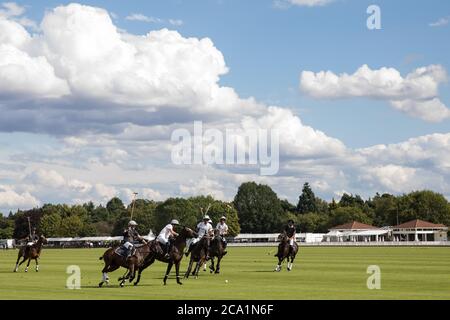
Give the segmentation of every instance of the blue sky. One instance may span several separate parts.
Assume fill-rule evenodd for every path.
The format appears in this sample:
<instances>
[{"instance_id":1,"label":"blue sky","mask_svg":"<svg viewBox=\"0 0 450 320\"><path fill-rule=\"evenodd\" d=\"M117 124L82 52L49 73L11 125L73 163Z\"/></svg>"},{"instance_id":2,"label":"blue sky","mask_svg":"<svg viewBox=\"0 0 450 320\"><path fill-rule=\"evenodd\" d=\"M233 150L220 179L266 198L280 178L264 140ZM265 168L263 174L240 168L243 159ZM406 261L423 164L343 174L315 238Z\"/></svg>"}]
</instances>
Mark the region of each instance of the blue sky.
<instances>
[{"instance_id":1,"label":"blue sky","mask_svg":"<svg viewBox=\"0 0 450 320\"><path fill-rule=\"evenodd\" d=\"M288 109L305 125L340 141L356 157L355 150L381 144L401 144L413 139L436 134L450 134L450 117L432 122L394 108L386 97L373 98L369 95L317 98L300 90L300 76L303 71L331 71L337 75L343 73L352 74L365 63L374 71L384 67L397 69L404 78L418 68L439 65L446 71L450 70L450 26L448 22L450 15L450 3L446 1L386 1L336 0L324 6L307 7L293 4L279 9L272 0L200 0L190 1L174 0L154 1L79 1L84 5L105 9L113 16L112 23L124 32L135 35L142 35L165 28L178 31L183 38L209 38L223 55L230 72L220 76L219 85L233 88L241 100L252 96L260 103ZM0 161L10 165L14 156L22 158L20 165L28 177L41 167L62 175L66 181L82 179L89 175L72 170L97 151L94 146L86 147L79 153L87 155L77 160L66 159L61 155L60 164L49 158L44 166L36 159L43 150L65 149L64 139L73 138L88 139L86 131L61 134L45 128L41 119L32 121L40 128L27 132L10 121L0 134ZM371 181L371 189L364 189L367 172L341 179L338 172L355 171L355 167L332 168L336 182L318 192L327 199L344 191L367 194L380 187L389 192L406 192L413 188L426 187L446 193L447 186L439 180L439 174L447 174L447 164L436 165L436 161L428 159L407 163L396 159L380 159L368 165L388 169L394 166L404 174L414 172L416 178L431 169L437 180L410 185L405 181L405 189L386 183L384 173L378 182ZM28 193L40 202L66 200L66 198L55 198L23 186L25 177L0 172L0 183L22 196ZM44 16L58 6L72 3L68 1L16 1L16 5L26 7L25 16L39 25ZM367 6L375 4L381 8L382 30L367 30ZM284 180L272 182L279 193L291 199L295 199L297 191ZM282 174L281 179L317 180L318 185L328 178L309 173L302 172L297 175ZM439 82L438 98L446 106L450 106L449 82ZM163 196L175 194L168 192L173 186L161 186L161 181L154 181L149 188ZM219 189L222 184L225 198L229 198L235 186L225 181L215 186ZM154 22L134 21L126 18L135 13L161 21ZM220 173L209 174L200 169L195 179L214 180ZM446 145L422 147L429 153L445 151ZM113 140L108 146L119 145L122 138L107 136ZM123 186L124 182L109 180L104 185ZM448 21L435 28L429 25L441 19ZM170 24L169 19L182 20L182 24ZM10 109L13 104L10 99L2 102ZM34 31L27 27L30 34L41 34L42 30ZM144 183L136 181L129 184L127 188ZM312 157L311 161L316 165L318 158ZM63 118L70 124L70 115ZM137 156L134 160L148 162ZM116 149L127 151L122 145ZM408 149L403 158L409 158ZM13 16L6 19L18 20ZM40 116L47 115L45 110Z\"/></svg>"},{"instance_id":2,"label":"blue sky","mask_svg":"<svg viewBox=\"0 0 450 320\"><path fill-rule=\"evenodd\" d=\"M220 80L223 85L232 86L242 97L253 96L263 102L290 107L300 114L305 122L343 141L350 147L363 147L380 143L397 143L411 137L438 132L448 132L450 128L449 121L438 124L431 124L407 117L393 110L383 101L371 101L366 99L334 101L315 101L304 96L297 90L300 70L331 70L336 73L353 72L364 63L376 69L385 66L394 67L405 75L417 67L432 64L440 64L449 69L450 30L449 26L431 28L429 24L450 14L450 3L443 1L384 1L338 0L325 7L292 7L284 9L276 9L272 0L222 0L218 1L204 0L187 1L175 0L154 1L83 1L82 3L104 8L118 15L117 25L132 33L141 34L164 27L173 27L166 23L147 23L125 20L126 16L136 12L162 19L182 19L184 24L176 28L184 37L209 37L224 55L230 72ZM381 6L383 30L369 31L366 27L366 9L371 3ZM29 15L37 20L41 19L45 10L71 1L41 1L33 3L18 0L17 3L30 6ZM440 88L444 101L450 101L450 88L448 83Z\"/></svg>"}]
</instances>

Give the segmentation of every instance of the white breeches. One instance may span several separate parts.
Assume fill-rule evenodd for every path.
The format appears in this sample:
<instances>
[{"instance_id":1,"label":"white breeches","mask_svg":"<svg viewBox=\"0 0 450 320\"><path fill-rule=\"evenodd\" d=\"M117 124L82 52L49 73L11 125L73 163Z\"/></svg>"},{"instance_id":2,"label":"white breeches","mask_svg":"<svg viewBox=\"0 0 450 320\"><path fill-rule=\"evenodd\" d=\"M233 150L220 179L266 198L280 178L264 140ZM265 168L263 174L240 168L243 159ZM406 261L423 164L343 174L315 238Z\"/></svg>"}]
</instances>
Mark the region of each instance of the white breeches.
<instances>
[{"instance_id":1,"label":"white breeches","mask_svg":"<svg viewBox=\"0 0 450 320\"><path fill-rule=\"evenodd\" d=\"M157 241L164 245L165 245L167 244L169 240L163 237L158 236Z\"/></svg>"},{"instance_id":2,"label":"white breeches","mask_svg":"<svg viewBox=\"0 0 450 320\"><path fill-rule=\"evenodd\" d=\"M129 242L125 242L123 245L126 249L130 249L132 247L134 247L132 246L134 245Z\"/></svg>"}]
</instances>

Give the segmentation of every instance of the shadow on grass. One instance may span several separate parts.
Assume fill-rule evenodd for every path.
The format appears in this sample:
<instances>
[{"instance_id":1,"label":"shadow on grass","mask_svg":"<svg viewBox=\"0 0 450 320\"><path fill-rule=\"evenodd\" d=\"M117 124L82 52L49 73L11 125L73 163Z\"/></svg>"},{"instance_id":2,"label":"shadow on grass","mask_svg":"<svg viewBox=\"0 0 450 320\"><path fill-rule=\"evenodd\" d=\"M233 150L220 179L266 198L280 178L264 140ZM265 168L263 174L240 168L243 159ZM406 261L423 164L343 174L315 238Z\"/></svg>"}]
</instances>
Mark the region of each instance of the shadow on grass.
<instances>
[{"instance_id":1,"label":"shadow on grass","mask_svg":"<svg viewBox=\"0 0 450 320\"><path fill-rule=\"evenodd\" d=\"M121 287L117 284L118 285L114 285L108 284L110 285L104 285L101 287L100 287L97 285L95 285L81 286L81 289L124 289L128 287L136 288L143 287L158 287L161 285L155 284L140 284L137 286L135 286L131 284L127 284L123 287Z\"/></svg>"}]
</instances>

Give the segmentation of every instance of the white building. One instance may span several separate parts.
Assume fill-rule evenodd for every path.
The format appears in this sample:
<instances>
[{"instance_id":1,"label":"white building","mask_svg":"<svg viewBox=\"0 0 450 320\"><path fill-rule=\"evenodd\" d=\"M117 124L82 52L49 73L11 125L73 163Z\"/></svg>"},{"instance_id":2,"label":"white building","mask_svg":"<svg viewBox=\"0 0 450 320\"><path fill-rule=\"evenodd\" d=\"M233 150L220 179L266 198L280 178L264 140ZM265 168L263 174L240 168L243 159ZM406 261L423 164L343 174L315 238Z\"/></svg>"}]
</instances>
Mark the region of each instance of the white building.
<instances>
[{"instance_id":1,"label":"white building","mask_svg":"<svg viewBox=\"0 0 450 320\"><path fill-rule=\"evenodd\" d=\"M364 224L359 222L354 221L352 222L337 226L331 229L329 233L324 236L324 241L329 242L382 242L388 239L391 231L389 228L378 228L371 225Z\"/></svg>"},{"instance_id":2,"label":"white building","mask_svg":"<svg viewBox=\"0 0 450 320\"><path fill-rule=\"evenodd\" d=\"M435 224L417 219L412 221L407 222L394 227L393 230L393 235L396 240L401 241L429 242L448 241L448 227L444 225L440 224Z\"/></svg>"}]
</instances>

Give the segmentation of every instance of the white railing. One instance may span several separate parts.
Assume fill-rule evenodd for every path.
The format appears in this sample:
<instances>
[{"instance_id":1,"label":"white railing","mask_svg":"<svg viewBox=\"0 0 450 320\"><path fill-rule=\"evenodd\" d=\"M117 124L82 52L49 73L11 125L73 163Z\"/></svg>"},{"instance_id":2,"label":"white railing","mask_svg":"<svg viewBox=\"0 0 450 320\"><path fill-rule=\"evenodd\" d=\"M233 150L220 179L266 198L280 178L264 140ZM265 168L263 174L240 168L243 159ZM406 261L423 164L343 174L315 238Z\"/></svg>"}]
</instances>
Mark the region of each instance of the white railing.
<instances>
[{"instance_id":1,"label":"white railing","mask_svg":"<svg viewBox=\"0 0 450 320\"><path fill-rule=\"evenodd\" d=\"M308 243L300 242L298 243L300 247L450 247L450 241L428 242L412 242L405 241L403 242L324 242ZM247 242L245 243L229 243L228 246L233 247L271 247L279 245L277 242Z\"/></svg>"}]
</instances>

